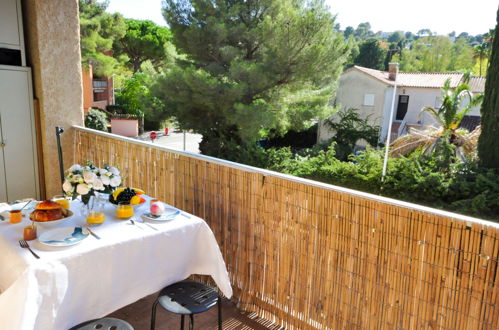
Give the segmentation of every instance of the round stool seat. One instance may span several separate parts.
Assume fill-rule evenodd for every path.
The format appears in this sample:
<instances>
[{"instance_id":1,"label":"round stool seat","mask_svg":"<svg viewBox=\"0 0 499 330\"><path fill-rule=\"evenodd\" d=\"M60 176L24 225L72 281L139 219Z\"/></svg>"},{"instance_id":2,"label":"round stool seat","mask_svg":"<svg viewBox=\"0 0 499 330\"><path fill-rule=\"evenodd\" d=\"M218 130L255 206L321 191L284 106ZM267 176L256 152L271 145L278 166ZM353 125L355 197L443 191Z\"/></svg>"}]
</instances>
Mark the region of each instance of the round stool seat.
<instances>
[{"instance_id":1,"label":"round stool seat","mask_svg":"<svg viewBox=\"0 0 499 330\"><path fill-rule=\"evenodd\" d=\"M158 299L159 304L165 309L173 313L186 315L189 314L195 314L204 312L216 305L218 300L218 293L212 288L200 283L191 281L184 281L176 283L164 288L160 293Z\"/></svg>"},{"instance_id":2,"label":"round stool seat","mask_svg":"<svg viewBox=\"0 0 499 330\"><path fill-rule=\"evenodd\" d=\"M119 319L113 318L103 318L87 321L76 326L71 328L70 330L93 330L97 329L104 330L134 330L130 324L125 321Z\"/></svg>"}]
</instances>

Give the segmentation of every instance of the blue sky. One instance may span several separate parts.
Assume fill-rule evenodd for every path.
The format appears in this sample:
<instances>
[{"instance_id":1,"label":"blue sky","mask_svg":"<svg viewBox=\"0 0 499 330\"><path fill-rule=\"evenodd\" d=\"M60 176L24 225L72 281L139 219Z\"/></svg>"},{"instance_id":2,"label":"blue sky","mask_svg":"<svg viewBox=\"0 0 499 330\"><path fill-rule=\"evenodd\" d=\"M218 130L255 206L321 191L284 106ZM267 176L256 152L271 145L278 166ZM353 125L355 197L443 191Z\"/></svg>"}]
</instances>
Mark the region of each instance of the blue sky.
<instances>
[{"instance_id":1,"label":"blue sky","mask_svg":"<svg viewBox=\"0 0 499 330\"><path fill-rule=\"evenodd\" d=\"M473 35L484 33L495 26L498 0L477 0L473 1L465 0L374 0L326 0L333 13L337 14L337 20L341 25L342 29L350 25L356 27L359 23L369 21L374 32L381 30L387 32L400 30L416 32L421 29L428 28L439 34L446 34L452 31L459 33L464 31ZM126 18L149 19L161 25L166 25L161 13L161 0L111 0L108 8L108 12L121 12Z\"/></svg>"}]
</instances>

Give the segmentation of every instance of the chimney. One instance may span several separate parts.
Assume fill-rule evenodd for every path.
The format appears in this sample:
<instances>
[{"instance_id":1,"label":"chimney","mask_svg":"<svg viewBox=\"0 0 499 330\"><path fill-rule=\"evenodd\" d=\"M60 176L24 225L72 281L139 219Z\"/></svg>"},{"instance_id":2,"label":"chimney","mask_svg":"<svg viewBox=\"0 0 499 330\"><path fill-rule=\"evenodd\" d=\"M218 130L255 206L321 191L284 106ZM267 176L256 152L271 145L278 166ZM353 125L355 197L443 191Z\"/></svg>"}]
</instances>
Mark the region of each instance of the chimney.
<instances>
[{"instance_id":1,"label":"chimney","mask_svg":"<svg viewBox=\"0 0 499 330\"><path fill-rule=\"evenodd\" d=\"M396 62L391 62L393 63L389 63L389 71L388 69L389 76L389 80L395 81L397 77L398 72L398 68L399 64Z\"/></svg>"}]
</instances>

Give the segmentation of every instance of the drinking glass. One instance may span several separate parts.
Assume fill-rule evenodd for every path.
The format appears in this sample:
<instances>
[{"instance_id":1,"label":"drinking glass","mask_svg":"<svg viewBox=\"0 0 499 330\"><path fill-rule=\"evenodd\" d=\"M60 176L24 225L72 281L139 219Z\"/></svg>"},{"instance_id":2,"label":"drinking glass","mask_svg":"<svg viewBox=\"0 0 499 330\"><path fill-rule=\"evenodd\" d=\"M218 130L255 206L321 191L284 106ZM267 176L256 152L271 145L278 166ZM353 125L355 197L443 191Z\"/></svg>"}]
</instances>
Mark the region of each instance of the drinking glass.
<instances>
[{"instance_id":1,"label":"drinking glass","mask_svg":"<svg viewBox=\"0 0 499 330\"><path fill-rule=\"evenodd\" d=\"M24 227L23 234L23 239L27 241L33 240L37 238L37 229L35 225L33 224Z\"/></svg>"},{"instance_id":2,"label":"drinking glass","mask_svg":"<svg viewBox=\"0 0 499 330\"><path fill-rule=\"evenodd\" d=\"M121 219L126 219L131 218L134 214L134 210L132 204L131 206L129 202L119 202L118 205L116 212L116 216Z\"/></svg>"},{"instance_id":3,"label":"drinking glass","mask_svg":"<svg viewBox=\"0 0 499 330\"><path fill-rule=\"evenodd\" d=\"M10 218L9 222L12 224L19 223L22 221L22 215L21 210L11 210L10 213Z\"/></svg>"},{"instance_id":4,"label":"drinking glass","mask_svg":"<svg viewBox=\"0 0 499 330\"><path fill-rule=\"evenodd\" d=\"M92 196L89 202L88 209L88 213L86 217L88 225L98 225L102 224L105 220L104 207L104 203L103 203L101 198L93 196Z\"/></svg>"},{"instance_id":5,"label":"drinking glass","mask_svg":"<svg viewBox=\"0 0 499 330\"><path fill-rule=\"evenodd\" d=\"M70 201L69 197L68 197L64 195L57 195L53 197L53 201L57 202L59 204L64 208L66 209L70 209Z\"/></svg>"}]
</instances>

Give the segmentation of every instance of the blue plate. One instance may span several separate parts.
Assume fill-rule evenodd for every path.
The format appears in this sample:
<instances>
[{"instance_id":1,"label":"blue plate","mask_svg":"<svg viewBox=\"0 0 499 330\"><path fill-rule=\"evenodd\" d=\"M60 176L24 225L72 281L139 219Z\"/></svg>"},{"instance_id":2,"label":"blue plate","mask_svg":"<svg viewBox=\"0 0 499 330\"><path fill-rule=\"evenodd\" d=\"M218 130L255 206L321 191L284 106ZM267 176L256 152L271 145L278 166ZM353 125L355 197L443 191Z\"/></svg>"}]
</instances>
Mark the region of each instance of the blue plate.
<instances>
[{"instance_id":1,"label":"blue plate","mask_svg":"<svg viewBox=\"0 0 499 330\"><path fill-rule=\"evenodd\" d=\"M180 214L180 211L177 209L169 207L166 207L165 212L159 216L151 214L149 211L142 214L141 216L145 221L159 222L172 220Z\"/></svg>"},{"instance_id":2,"label":"blue plate","mask_svg":"<svg viewBox=\"0 0 499 330\"><path fill-rule=\"evenodd\" d=\"M74 245L80 242L89 236L89 232L85 229L81 227L62 227L49 230L41 234L38 239L40 243L51 246L56 246L61 247Z\"/></svg>"}]
</instances>

